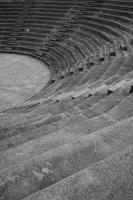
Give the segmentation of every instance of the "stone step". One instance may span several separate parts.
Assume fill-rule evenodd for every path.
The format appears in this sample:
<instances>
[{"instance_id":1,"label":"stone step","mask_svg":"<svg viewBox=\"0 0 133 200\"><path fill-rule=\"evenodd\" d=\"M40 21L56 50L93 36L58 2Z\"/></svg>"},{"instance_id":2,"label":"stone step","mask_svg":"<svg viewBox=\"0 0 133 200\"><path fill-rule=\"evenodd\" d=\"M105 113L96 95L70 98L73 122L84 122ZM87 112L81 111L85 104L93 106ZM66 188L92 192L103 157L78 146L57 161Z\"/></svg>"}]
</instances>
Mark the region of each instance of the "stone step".
<instances>
[{"instance_id":1,"label":"stone step","mask_svg":"<svg viewBox=\"0 0 133 200\"><path fill-rule=\"evenodd\" d=\"M82 80L81 79L80 84L85 84L86 82L90 83L91 82L96 81L101 78L102 75L104 74L111 64L112 60L110 58L106 58L106 60L100 65L95 65L91 68L90 69L86 75L87 76L84 76Z\"/></svg>"},{"instance_id":2,"label":"stone step","mask_svg":"<svg viewBox=\"0 0 133 200\"><path fill-rule=\"evenodd\" d=\"M113 82L115 83L116 81L116 83L121 80L124 80L127 74L127 77L129 73L133 70L132 63L133 57L133 53L131 53L133 52L129 53L128 57L126 58L124 62L118 70L118 71L115 75L111 77L103 83L108 84L112 84Z\"/></svg>"},{"instance_id":3,"label":"stone step","mask_svg":"<svg viewBox=\"0 0 133 200\"><path fill-rule=\"evenodd\" d=\"M81 74L81 73L74 78L76 79L72 79L69 84L69 87L67 86L69 90L72 89L79 87L81 85L86 83L87 81L89 85L89 82L96 80L101 77L101 76L107 69L111 63L111 59L107 59L102 65L96 65L90 69L87 73L85 72ZM68 85L67 80L66 82L62 87L61 86L62 90L64 90L65 85Z\"/></svg>"},{"instance_id":4,"label":"stone step","mask_svg":"<svg viewBox=\"0 0 133 200\"><path fill-rule=\"evenodd\" d=\"M46 141L44 146L46 147L46 149L50 147L51 146L53 147L57 145L66 143L71 140L83 135L83 134L87 133L87 134L102 128L116 122L118 121L110 116L111 115L103 114L103 115L96 117L92 119L87 119L80 123L76 123L73 125L69 127L68 126L59 130L55 132L54 131L56 128L53 126L52 125L48 128L44 127L39 127L41 128L31 130L30 128L29 130L22 132L19 133L21 134L14 135L2 140L0 140L0 152L4 151L13 147L13 148L19 146L17 145L23 144L31 141L32 144L32 140L38 140ZM45 138L44 140L42 139ZM26 144L24 145L27 146ZM28 156L28 151L27 154ZM33 142L34 145L34 141Z\"/></svg>"},{"instance_id":5,"label":"stone step","mask_svg":"<svg viewBox=\"0 0 133 200\"><path fill-rule=\"evenodd\" d=\"M121 57L121 56L117 57L116 57L109 67L101 78L101 80L104 80L102 81L106 80L111 77L115 75L120 68L124 62L126 60L124 56Z\"/></svg>"},{"instance_id":6,"label":"stone step","mask_svg":"<svg viewBox=\"0 0 133 200\"><path fill-rule=\"evenodd\" d=\"M74 140L89 134L95 131L100 130L117 122L119 122L113 118L109 115L107 114L103 114L103 115L96 117L92 119L86 120L85 121L78 124L74 124L74 125L67 128L65 128L56 132L41 137L30 141L25 142L25 143L15 147L9 149L5 151L4 147L2 150L2 146L1 144L0 151L1 149L0 158L1 162L0 166L0 170L6 167L19 162L28 158L32 157L50 150L54 148L70 142ZM29 135L28 132L27 135Z\"/></svg>"},{"instance_id":7,"label":"stone step","mask_svg":"<svg viewBox=\"0 0 133 200\"><path fill-rule=\"evenodd\" d=\"M115 76L117 81L117 77L119 74L119 76L123 74L123 75L129 72L132 69L131 62L132 64L131 60L132 54L127 57L117 57L114 59L109 67L105 72L101 78L94 82L90 83L90 87L95 87L100 84L100 85L106 83L104 84L108 83L108 85L113 83L114 80L115 82Z\"/></svg>"},{"instance_id":8,"label":"stone step","mask_svg":"<svg viewBox=\"0 0 133 200\"><path fill-rule=\"evenodd\" d=\"M40 118L42 117L42 119L44 114L44 116L45 117L46 117L45 115L45 111L48 115L49 111L50 113L51 111L53 116L54 112L53 110L56 110L56 115L58 112L59 114L58 109L62 110L62 103L63 105L62 101L57 104L55 103L51 104L53 103L48 104L48 106L47 105L47 103L42 104L42 103L38 106L36 106L34 110L30 112L26 112L26 111L28 108L23 109L23 113L21 109L20 108L21 112L22 113L14 113L14 115L11 113L6 114L2 116L1 114L1 124L5 122L6 124L8 119L8 126L8 128L10 123L11 123L15 125L15 120L19 121L20 119L23 120L23 124L24 123L24 119L28 124L29 120L32 121L31 114L33 115L33 113L36 114L35 116L35 120L37 120L39 119L36 119L37 115L38 112L39 118ZM68 106L70 110L75 104L73 104L69 99ZM83 104L84 102L84 98L83 101L80 101L80 97L78 98L74 101L80 103L78 104ZM68 99L64 100L65 107L67 107L67 105L66 100ZM43 114L42 116L41 115L41 111ZM82 100L82 96L81 94L81 98ZM10 119L11 122L9 122ZM70 108L69 106L70 103ZM79 98L79 102L78 100ZM48 108L46 108L47 106ZM17 118L16 116L17 114ZM27 118L26 116L27 114Z\"/></svg>"},{"instance_id":9,"label":"stone step","mask_svg":"<svg viewBox=\"0 0 133 200\"><path fill-rule=\"evenodd\" d=\"M20 161L20 162L3 169L0 171L1 189L3 198L7 200L14 200L21 199L55 183L95 163L111 155L121 151L125 149L129 146L133 144L133 117L128 119L117 123L100 131L93 132L92 134L83 137L72 142L53 149L47 152L25 160Z\"/></svg>"},{"instance_id":10,"label":"stone step","mask_svg":"<svg viewBox=\"0 0 133 200\"><path fill-rule=\"evenodd\" d=\"M11 113L1 116L0 121L0 126L2 127L6 127L8 120L8 128L11 127L21 126L21 122L23 126L24 126L33 122L34 124L35 120L37 122L41 120L46 120L52 118L59 118L59 114L63 113L63 107L65 107L64 112L66 111L69 112L73 113L75 108L73 107L78 105L82 107L86 106L90 108L90 107L94 108L95 105L98 101L98 104L100 104L102 99L103 99L103 103L101 104L106 104L106 101L109 101L110 97L112 102L113 100L114 102L116 94L121 95L123 95L118 93L124 93L122 94L125 95L129 92L128 89L123 89L125 90L121 92L122 89L120 91L117 91L108 97L106 95L106 91L102 93L102 89L101 91L98 91L90 97L86 99L83 93L83 98L82 95L75 99L75 104L74 101L71 100L71 101L66 99L63 101L56 103L50 103L48 107L47 105L47 101L46 104L40 104L39 106L35 107L35 109L30 112L24 112L27 110L23 110L23 112L19 113ZM58 116L51 116L55 113ZM32 119L31 117L32 114ZM61 111L62 109L62 113Z\"/></svg>"},{"instance_id":11,"label":"stone step","mask_svg":"<svg viewBox=\"0 0 133 200\"><path fill-rule=\"evenodd\" d=\"M107 112L117 105L119 105L120 102L124 99L129 96L129 91L127 90L120 90L116 91L102 99L93 106L89 108L81 106L79 107L81 111L81 113L85 114L88 118L91 118Z\"/></svg>"},{"instance_id":12,"label":"stone step","mask_svg":"<svg viewBox=\"0 0 133 200\"><path fill-rule=\"evenodd\" d=\"M94 164L87 168L82 170L63 180L36 193L28 197L23 199L24 200L80 200L93 200L97 200L104 199L108 200L111 199L116 200L114 199L121 200L131 200L133 195L133 168L132 170L133 162L133 144L124 151L117 153Z\"/></svg>"},{"instance_id":13,"label":"stone step","mask_svg":"<svg viewBox=\"0 0 133 200\"><path fill-rule=\"evenodd\" d=\"M130 52L128 55L128 56L122 66L119 68L118 73L119 75L123 76L130 71L133 70L132 61L133 63L133 52Z\"/></svg>"},{"instance_id":14,"label":"stone step","mask_svg":"<svg viewBox=\"0 0 133 200\"><path fill-rule=\"evenodd\" d=\"M1 127L0 140L2 140L6 138L14 136L18 134L22 134L28 130L28 131L32 131L32 130L40 128L43 129L44 127L45 131L47 130L52 130L53 127L53 131L55 131L65 127L75 125L73 124L79 123L87 119L87 117L81 113L75 113L73 114L65 112L66 113L62 113L59 115L57 115L40 119L41 120L35 121L35 120L28 124L23 124L23 123L21 120L19 124L12 124L12 126L6 127ZM47 133L44 134L48 134L48 131Z\"/></svg>"},{"instance_id":15,"label":"stone step","mask_svg":"<svg viewBox=\"0 0 133 200\"><path fill-rule=\"evenodd\" d=\"M69 98L67 98L58 102L48 102L47 104L47 101L36 106L31 109L26 106L27 107L22 107L22 109L20 109L20 112L18 112L14 110L14 114L12 110L12 112L4 115L0 117L0 124L1 126L7 123L8 120L8 126L9 128L10 124L17 124L18 121L18 124L20 120L23 121L23 125L25 123L27 123L33 120L34 122L34 117L36 121L40 118L48 117L52 114L53 115L65 112L65 111L73 109L77 104L79 105L86 104L86 103L91 106L98 102L98 101L106 96L106 93L99 91L99 92L88 98L87 98L89 94L88 92L84 93L78 97L73 100ZM32 119L31 117L32 114Z\"/></svg>"},{"instance_id":16,"label":"stone step","mask_svg":"<svg viewBox=\"0 0 133 200\"><path fill-rule=\"evenodd\" d=\"M133 94L130 94L129 96L124 99L122 100L124 101L122 101L108 112L110 115L119 120L121 120L125 119L125 117L127 118L131 116L132 116L133 110Z\"/></svg>"},{"instance_id":17,"label":"stone step","mask_svg":"<svg viewBox=\"0 0 133 200\"><path fill-rule=\"evenodd\" d=\"M111 94L104 99L100 101L94 106L92 106L92 108L83 107L74 111L75 110L71 111L74 113L67 113L61 117L63 118L54 122L56 123L52 123L52 118L50 118L46 120L45 118L41 121L35 123L34 121L32 125L32 123L26 126L20 126L13 128L7 129L1 129L1 147L0 149L1 151L6 149L17 145L30 140L37 139L37 138L42 136L51 134L53 132L57 131L62 128L63 129L70 126L75 125L76 125L81 122L85 121L89 118L90 119L105 113L112 109L112 107L117 105L123 99L127 96L128 96L128 92L126 91L121 91L121 90ZM80 113L83 112L83 114Z\"/></svg>"}]
</instances>

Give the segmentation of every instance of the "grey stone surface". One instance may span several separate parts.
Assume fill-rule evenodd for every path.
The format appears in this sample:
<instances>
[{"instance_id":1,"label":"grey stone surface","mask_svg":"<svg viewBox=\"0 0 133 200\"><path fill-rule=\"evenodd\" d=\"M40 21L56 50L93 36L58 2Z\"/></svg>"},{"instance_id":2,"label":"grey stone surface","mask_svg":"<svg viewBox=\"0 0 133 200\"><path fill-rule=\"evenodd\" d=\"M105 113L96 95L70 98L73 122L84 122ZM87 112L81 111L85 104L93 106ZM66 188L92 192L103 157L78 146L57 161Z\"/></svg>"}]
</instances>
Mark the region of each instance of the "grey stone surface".
<instances>
[{"instance_id":1,"label":"grey stone surface","mask_svg":"<svg viewBox=\"0 0 133 200\"><path fill-rule=\"evenodd\" d=\"M133 115L133 94L130 94L128 97L123 100L120 104L115 107L110 111L109 110L109 114L110 114L114 117L120 120L125 119L123 118L127 118Z\"/></svg>"},{"instance_id":2,"label":"grey stone surface","mask_svg":"<svg viewBox=\"0 0 133 200\"><path fill-rule=\"evenodd\" d=\"M0 153L0 158L1 162L0 169L11 165L28 158L38 155L61 145L68 143L93 132L104 128L105 127L109 126L117 122L114 118L109 115L105 114L104 115L94 118L91 120L86 120L83 122L74 125L70 127L67 127L63 129L46 136L43 136L37 139L29 141L29 142L23 144L16 147ZM1 148L2 150L2 145Z\"/></svg>"},{"instance_id":3,"label":"grey stone surface","mask_svg":"<svg viewBox=\"0 0 133 200\"><path fill-rule=\"evenodd\" d=\"M36 59L27 56L14 54L0 54L0 111L7 109L16 105L26 100L35 94L46 85L50 77L50 72L47 66L46 66L42 63Z\"/></svg>"},{"instance_id":4,"label":"grey stone surface","mask_svg":"<svg viewBox=\"0 0 133 200\"><path fill-rule=\"evenodd\" d=\"M82 112L87 115L90 119L91 118L93 117L107 112L117 105L119 105L120 102L128 96L128 91L125 90L121 91L123 90L119 90L102 99L93 106L89 108L88 107L82 108L81 106L81 112Z\"/></svg>"},{"instance_id":5,"label":"grey stone surface","mask_svg":"<svg viewBox=\"0 0 133 200\"><path fill-rule=\"evenodd\" d=\"M71 142L53 149L44 153L34 156L34 154L31 154L30 158L25 160L20 161L11 165L11 159L16 157L12 155L8 165L8 160L5 163L6 156L0 159L5 164L5 168L0 171L0 189L4 188L3 198L7 200L18 200L26 196L24 195L29 195L38 190L42 189L51 185L95 163L117 152L121 151L125 149L129 146L133 144L133 126L132 124L133 118L131 118L108 127L80 138ZM21 155L21 151L16 153ZM47 167L47 161L50 164ZM75 184L73 188L76 186ZM36 146L33 147L36 148Z\"/></svg>"},{"instance_id":6,"label":"grey stone surface","mask_svg":"<svg viewBox=\"0 0 133 200\"><path fill-rule=\"evenodd\" d=\"M133 195L133 146L131 146L124 151L100 161L93 165L63 180L58 183L53 185L30 196L23 200L89 200L126 200L130 200Z\"/></svg>"},{"instance_id":7,"label":"grey stone surface","mask_svg":"<svg viewBox=\"0 0 133 200\"><path fill-rule=\"evenodd\" d=\"M81 136L89 133L89 134L93 131L95 131L101 129L106 126L110 125L113 123L117 122L117 120L116 120L112 117L109 115L105 114L100 116L99 116L92 119L87 119L80 123L76 124L73 125L69 127L65 127L56 131L58 129L54 126L52 125L51 124L49 128L45 127L39 127L41 128L31 130L31 129L24 132L24 134L20 132L16 135L5 139L0 141L0 151L3 151L11 147L15 147L28 141L33 140L33 143L32 141L30 142L34 144L34 140L38 138L38 140L41 140L41 137L45 136L44 137L45 145L44 145L46 149L52 147L50 148L60 145L58 144L63 144L68 142ZM29 143L25 144L27 146L28 144ZM43 137L42 140L43 142Z\"/></svg>"}]
</instances>

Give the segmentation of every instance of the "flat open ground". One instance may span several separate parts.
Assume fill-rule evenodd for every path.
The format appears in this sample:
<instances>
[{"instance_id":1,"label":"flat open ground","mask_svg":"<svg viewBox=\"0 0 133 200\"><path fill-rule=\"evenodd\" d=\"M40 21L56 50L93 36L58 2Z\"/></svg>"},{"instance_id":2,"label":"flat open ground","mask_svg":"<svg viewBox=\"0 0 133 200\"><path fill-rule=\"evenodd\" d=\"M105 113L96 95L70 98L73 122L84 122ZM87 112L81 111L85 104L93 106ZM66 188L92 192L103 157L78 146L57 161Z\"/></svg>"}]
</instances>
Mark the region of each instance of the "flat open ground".
<instances>
[{"instance_id":1,"label":"flat open ground","mask_svg":"<svg viewBox=\"0 0 133 200\"><path fill-rule=\"evenodd\" d=\"M0 111L1 111L8 108L18 104L26 100L32 96L36 93L43 87L46 85L49 80L50 76L50 71L47 66L43 63L39 61L38 60L27 56L14 54L0 54Z\"/></svg>"}]
</instances>

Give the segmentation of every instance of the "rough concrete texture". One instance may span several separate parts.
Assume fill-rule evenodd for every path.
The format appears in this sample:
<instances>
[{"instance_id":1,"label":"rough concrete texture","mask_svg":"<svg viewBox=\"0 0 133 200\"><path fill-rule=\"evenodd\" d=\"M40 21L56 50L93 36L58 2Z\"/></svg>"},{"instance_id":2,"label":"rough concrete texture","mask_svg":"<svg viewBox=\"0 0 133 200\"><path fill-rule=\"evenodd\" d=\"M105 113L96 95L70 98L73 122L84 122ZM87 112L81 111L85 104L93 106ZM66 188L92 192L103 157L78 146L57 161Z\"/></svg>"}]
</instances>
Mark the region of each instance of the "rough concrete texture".
<instances>
[{"instance_id":1,"label":"rough concrete texture","mask_svg":"<svg viewBox=\"0 0 133 200\"><path fill-rule=\"evenodd\" d=\"M50 77L50 72L47 66L46 66L42 63L36 59L27 56L14 54L0 54L0 111L16 105L26 100L35 94L46 85Z\"/></svg>"},{"instance_id":2,"label":"rough concrete texture","mask_svg":"<svg viewBox=\"0 0 133 200\"><path fill-rule=\"evenodd\" d=\"M133 146L130 146L129 148L122 152L112 156L100 161L93 165L63 180L58 183L51 186L43 190L24 199L25 200L89 200L126 200L130 200L133 195Z\"/></svg>"},{"instance_id":3,"label":"rough concrete texture","mask_svg":"<svg viewBox=\"0 0 133 200\"><path fill-rule=\"evenodd\" d=\"M76 140L70 142L48 151L39 153L39 146L34 146L34 149L37 148L27 159L21 157L21 160L15 160L15 154L10 154L8 158L8 153L0 157L1 161L0 180L0 189L3 190L2 196L4 200L18 200L39 190L49 186L95 163L109 156L125 149L129 146L133 144L133 128L132 121L133 123L133 118L130 118L124 121L116 123L113 125L96 132L94 132L89 135L80 137ZM21 156L21 150L20 152L15 153ZM38 150L39 155L36 154L37 150Z\"/></svg>"}]
</instances>

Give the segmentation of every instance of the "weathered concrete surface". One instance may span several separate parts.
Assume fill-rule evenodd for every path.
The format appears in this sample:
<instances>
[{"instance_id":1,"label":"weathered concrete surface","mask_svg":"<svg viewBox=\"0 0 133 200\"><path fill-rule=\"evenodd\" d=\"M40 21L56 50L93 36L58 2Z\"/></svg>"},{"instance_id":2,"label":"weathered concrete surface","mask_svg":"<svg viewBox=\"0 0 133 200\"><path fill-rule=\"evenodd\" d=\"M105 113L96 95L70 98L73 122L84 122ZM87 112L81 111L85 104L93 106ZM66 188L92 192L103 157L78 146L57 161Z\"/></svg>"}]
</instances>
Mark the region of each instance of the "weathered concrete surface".
<instances>
[{"instance_id":1,"label":"weathered concrete surface","mask_svg":"<svg viewBox=\"0 0 133 200\"><path fill-rule=\"evenodd\" d=\"M126 150L122 152L116 154L101 161L100 161L93 165L57 183L26 198L23 200L89 200L126 200L130 200L133 195L133 145Z\"/></svg>"},{"instance_id":2,"label":"weathered concrete surface","mask_svg":"<svg viewBox=\"0 0 133 200\"><path fill-rule=\"evenodd\" d=\"M15 148L8 149L7 151L0 152L0 162L1 160L0 166L0 170L3 169L20 162L20 161L28 159L34 156L36 156L47 151L51 150L56 147L58 147L65 144L84 137L86 134L86 136L91 133L99 130L109 126L117 122L117 121L110 116L106 114L103 115L95 118L91 120L86 120L70 127L67 127L56 132L41 137L30 141L18 146ZM26 135L29 136L28 132ZM99 135L100 131L98 134ZM1 146L0 149L2 148Z\"/></svg>"},{"instance_id":3,"label":"weathered concrete surface","mask_svg":"<svg viewBox=\"0 0 133 200\"><path fill-rule=\"evenodd\" d=\"M5 139L0 141L0 152L5 150L9 148L18 146L18 145L26 143L25 145L28 145L28 150L29 148L29 144L27 144L27 142L33 140L33 143L35 139L40 140L45 148L45 150L49 150L46 148L54 148L56 144L57 147L59 144L63 144L68 142L74 139L83 135L88 134L94 131L99 130L116 122L116 120L109 115L104 114L104 115L96 117L97 118L90 119L66 128L62 128L62 129L55 132L54 131L54 126L50 127L51 128L41 127L37 129L29 130L28 130L23 134L21 133L15 136L9 137ZM26 151L26 152L28 156L28 151ZM41 144L38 145L41 147ZM20 151L21 151L22 154L22 148ZM37 141L34 143L38 143ZM42 138L43 136L44 138L44 139ZM47 136L46 134L47 132Z\"/></svg>"},{"instance_id":4,"label":"weathered concrete surface","mask_svg":"<svg viewBox=\"0 0 133 200\"><path fill-rule=\"evenodd\" d=\"M26 100L30 97L37 93L40 89L46 85L50 77L50 71L47 66L46 66L41 62L37 60L30 57L21 55L13 54L0 54L0 111L6 109L10 107L18 104Z\"/></svg>"},{"instance_id":5,"label":"weathered concrete surface","mask_svg":"<svg viewBox=\"0 0 133 200\"><path fill-rule=\"evenodd\" d=\"M129 146L133 144L133 127L132 122L133 118L120 122L119 122L111 126L90 134L91 135L84 136L78 139L64 145L58 147L46 152L36 155L38 147L34 153L28 158L12 165L9 164L13 164L9 161L14 158L14 153L5 163L6 155L5 154L5 159L0 158L3 165L4 169L0 170L0 188L2 200L19 200L38 191L55 183L85 168L90 166L95 163L107 157L116 153L124 150ZM84 184L85 188L88 180L87 176ZM21 156L21 152L17 152L20 156ZM75 184L74 182L73 188L75 188ZM2 168L2 163L0 167ZM118 183L118 178L117 183Z\"/></svg>"}]
</instances>

